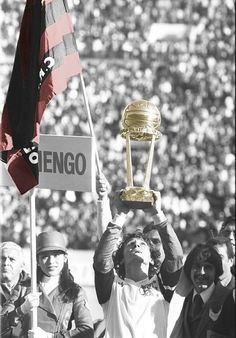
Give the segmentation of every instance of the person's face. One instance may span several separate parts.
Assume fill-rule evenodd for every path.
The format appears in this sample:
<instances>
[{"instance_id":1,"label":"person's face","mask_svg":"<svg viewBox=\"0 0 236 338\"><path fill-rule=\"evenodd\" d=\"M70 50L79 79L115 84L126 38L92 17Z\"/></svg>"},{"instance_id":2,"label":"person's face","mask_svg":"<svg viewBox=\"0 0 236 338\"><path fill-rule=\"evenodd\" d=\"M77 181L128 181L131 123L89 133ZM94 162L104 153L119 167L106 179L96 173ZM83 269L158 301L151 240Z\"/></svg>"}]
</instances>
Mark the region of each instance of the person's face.
<instances>
[{"instance_id":1,"label":"person's face","mask_svg":"<svg viewBox=\"0 0 236 338\"><path fill-rule=\"evenodd\" d=\"M233 259L228 258L227 247L224 243L223 245L215 245L214 247L219 254L221 258L222 262L223 274L218 278L222 279L230 275L231 275L231 268L233 264Z\"/></svg>"},{"instance_id":2,"label":"person's face","mask_svg":"<svg viewBox=\"0 0 236 338\"><path fill-rule=\"evenodd\" d=\"M1 274L1 278L2 282L8 283L12 282L13 283L18 281L21 272L23 268L23 258L22 254L19 250L11 248L5 248L2 250L0 264Z\"/></svg>"},{"instance_id":3,"label":"person's face","mask_svg":"<svg viewBox=\"0 0 236 338\"><path fill-rule=\"evenodd\" d=\"M231 224L230 226L230 224L228 225L221 231L221 235L230 239L234 252L235 254L235 225Z\"/></svg>"},{"instance_id":4,"label":"person's face","mask_svg":"<svg viewBox=\"0 0 236 338\"><path fill-rule=\"evenodd\" d=\"M210 263L206 261L207 262L194 263L191 270L191 279L195 290L199 293L200 293L207 289L211 286L215 279L215 277L216 271L214 266Z\"/></svg>"},{"instance_id":5,"label":"person's face","mask_svg":"<svg viewBox=\"0 0 236 338\"><path fill-rule=\"evenodd\" d=\"M67 259L66 255L61 251L53 250L55 251L46 251L39 254L38 259L38 264L44 274L50 277L54 276L58 276L61 272Z\"/></svg>"},{"instance_id":6,"label":"person's face","mask_svg":"<svg viewBox=\"0 0 236 338\"><path fill-rule=\"evenodd\" d=\"M154 229L146 233L146 238L148 238L150 240L152 248L160 253L160 261L163 262L165 258L165 255L162 243L161 238L158 231Z\"/></svg>"},{"instance_id":7,"label":"person's face","mask_svg":"<svg viewBox=\"0 0 236 338\"><path fill-rule=\"evenodd\" d=\"M133 238L128 242L127 242L124 248L124 260L125 264L129 264L130 262L139 261L148 264L151 262L151 258L150 249L146 242L141 238Z\"/></svg>"}]
</instances>

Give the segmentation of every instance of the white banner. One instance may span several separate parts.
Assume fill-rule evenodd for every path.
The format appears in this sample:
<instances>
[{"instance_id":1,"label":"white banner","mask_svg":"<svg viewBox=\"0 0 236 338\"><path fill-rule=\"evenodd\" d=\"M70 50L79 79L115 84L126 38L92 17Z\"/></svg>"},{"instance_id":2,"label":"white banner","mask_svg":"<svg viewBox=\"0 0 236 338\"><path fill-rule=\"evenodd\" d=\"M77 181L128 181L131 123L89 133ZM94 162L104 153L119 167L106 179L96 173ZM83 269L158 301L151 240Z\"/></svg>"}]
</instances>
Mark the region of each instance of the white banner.
<instances>
[{"instance_id":1,"label":"white banner","mask_svg":"<svg viewBox=\"0 0 236 338\"><path fill-rule=\"evenodd\" d=\"M59 136L40 134L39 157L39 185L36 187L43 189L68 190L86 192L95 192L95 160L93 138L85 136ZM6 165L0 161L0 186L14 186L14 184L6 169Z\"/></svg>"}]
</instances>

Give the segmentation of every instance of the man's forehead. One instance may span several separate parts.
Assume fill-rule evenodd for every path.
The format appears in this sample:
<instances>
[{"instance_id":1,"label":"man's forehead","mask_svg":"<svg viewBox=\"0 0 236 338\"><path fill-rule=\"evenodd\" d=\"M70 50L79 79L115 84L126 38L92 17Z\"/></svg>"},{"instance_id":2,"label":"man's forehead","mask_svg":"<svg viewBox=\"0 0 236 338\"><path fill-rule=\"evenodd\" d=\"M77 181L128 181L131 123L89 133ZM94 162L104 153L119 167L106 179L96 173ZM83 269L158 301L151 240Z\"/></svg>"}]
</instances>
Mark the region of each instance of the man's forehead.
<instances>
[{"instance_id":1,"label":"man's forehead","mask_svg":"<svg viewBox=\"0 0 236 338\"><path fill-rule=\"evenodd\" d=\"M160 234L159 234L158 230L153 229L151 230L150 231L146 233L147 237L150 237L155 238L153 237L157 238L160 238Z\"/></svg>"},{"instance_id":2,"label":"man's forehead","mask_svg":"<svg viewBox=\"0 0 236 338\"><path fill-rule=\"evenodd\" d=\"M214 264L213 264L210 262L209 261L201 262L197 261L199 262L194 262L193 264L193 268L209 267L215 267Z\"/></svg>"},{"instance_id":3,"label":"man's forehead","mask_svg":"<svg viewBox=\"0 0 236 338\"><path fill-rule=\"evenodd\" d=\"M0 252L0 256L5 257L12 257L21 259L22 257L22 251L15 248L3 248Z\"/></svg>"},{"instance_id":4,"label":"man's forehead","mask_svg":"<svg viewBox=\"0 0 236 338\"><path fill-rule=\"evenodd\" d=\"M136 242L137 241L146 243L146 241L141 237L134 237L130 239L126 242L126 245L131 244L129 243Z\"/></svg>"}]
</instances>

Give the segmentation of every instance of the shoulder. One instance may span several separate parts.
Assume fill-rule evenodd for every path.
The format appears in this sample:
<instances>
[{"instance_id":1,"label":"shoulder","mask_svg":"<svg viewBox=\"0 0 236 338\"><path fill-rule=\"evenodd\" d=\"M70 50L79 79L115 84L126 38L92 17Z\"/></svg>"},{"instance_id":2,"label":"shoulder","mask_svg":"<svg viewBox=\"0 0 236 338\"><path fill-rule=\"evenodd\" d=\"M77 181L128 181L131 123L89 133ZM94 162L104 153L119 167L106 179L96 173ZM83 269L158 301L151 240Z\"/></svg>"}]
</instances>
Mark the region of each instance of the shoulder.
<instances>
[{"instance_id":1,"label":"shoulder","mask_svg":"<svg viewBox=\"0 0 236 338\"><path fill-rule=\"evenodd\" d=\"M223 286L219 283L217 283L214 291L212 295L211 299L215 299L217 298L222 299L224 300L231 291L232 290L228 288Z\"/></svg>"},{"instance_id":2,"label":"shoulder","mask_svg":"<svg viewBox=\"0 0 236 338\"><path fill-rule=\"evenodd\" d=\"M75 293L75 298L80 299L85 298L83 299L87 298L86 292L85 289L78 284L75 283L74 287Z\"/></svg>"}]
</instances>

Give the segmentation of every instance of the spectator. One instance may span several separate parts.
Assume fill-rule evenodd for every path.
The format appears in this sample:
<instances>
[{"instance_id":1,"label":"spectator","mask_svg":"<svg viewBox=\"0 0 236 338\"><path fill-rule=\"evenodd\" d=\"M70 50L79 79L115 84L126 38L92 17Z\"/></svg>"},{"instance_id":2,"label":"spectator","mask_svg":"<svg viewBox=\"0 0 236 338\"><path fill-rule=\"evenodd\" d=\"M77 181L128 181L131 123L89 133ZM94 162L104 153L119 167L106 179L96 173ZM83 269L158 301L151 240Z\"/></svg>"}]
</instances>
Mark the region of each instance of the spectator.
<instances>
[{"instance_id":1,"label":"spectator","mask_svg":"<svg viewBox=\"0 0 236 338\"><path fill-rule=\"evenodd\" d=\"M177 286L170 304L170 309L168 317L168 337L174 338L178 337L191 338L208 338L208 331L211 330L216 319L219 314L223 303L230 290L217 283L218 279L223 273L221 257L213 247L207 244L197 244L190 252L187 257L183 269L183 273Z\"/></svg>"},{"instance_id":2,"label":"spectator","mask_svg":"<svg viewBox=\"0 0 236 338\"><path fill-rule=\"evenodd\" d=\"M220 235L221 235L230 239L233 248L234 254L235 252L235 216L230 216L226 218L222 224L220 231Z\"/></svg>"},{"instance_id":3,"label":"spectator","mask_svg":"<svg viewBox=\"0 0 236 338\"><path fill-rule=\"evenodd\" d=\"M235 216L230 216L226 218L222 224L220 231L220 235L221 235L230 239L233 248L234 256L234 260L233 265L231 269L233 275L235 275Z\"/></svg>"},{"instance_id":4,"label":"spectator","mask_svg":"<svg viewBox=\"0 0 236 338\"><path fill-rule=\"evenodd\" d=\"M23 253L21 247L15 243L10 241L8 242L4 242L0 244L0 254L1 272L0 276L1 284L0 288L1 306L1 322L0 326L1 330L1 337L4 338L6 337L11 338L20 336L21 327L20 322L16 319L17 317L16 309L24 302L24 298L30 285L30 279L28 275L24 270L24 264Z\"/></svg>"},{"instance_id":5,"label":"spectator","mask_svg":"<svg viewBox=\"0 0 236 338\"><path fill-rule=\"evenodd\" d=\"M207 242L207 243L216 249L216 250L219 254L222 260L222 263L223 273L219 278L220 283L225 287L231 289L235 288L235 278L232 273L231 271L234 261L234 254L230 239L225 237L215 237L211 239Z\"/></svg>"},{"instance_id":6,"label":"spectator","mask_svg":"<svg viewBox=\"0 0 236 338\"><path fill-rule=\"evenodd\" d=\"M32 307L31 301L28 297L19 310L23 323L24 335L29 330L28 338L39 337L59 337L63 336L78 337L93 337L93 324L84 291L80 286L75 283L73 277L70 272L68 266L67 251L64 238L62 234L56 231L50 232L41 232L37 238L37 264L38 262L37 272L38 288L41 293L39 301L38 312L38 326L35 333L29 329L30 323L29 316L30 307Z\"/></svg>"},{"instance_id":7,"label":"spectator","mask_svg":"<svg viewBox=\"0 0 236 338\"><path fill-rule=\"evenodd\" d=\"M103 308L106 329L105 338L126 337L126 338L137 337L165 337L168 306L170 295L166 290L174 287L170 271L166 272L160 270L164 259L164 255L158 248L153 246L149 239L141 231L124 235L117 249L117 243L120 239L120 235L129 210L117 199L116 202L117 212L112 221L108 224L107 229L102 236L94 256L95 284L98 300ZM159 195L153 207L149 210L151 214L162 239L165 256L172 264L172 272L181 268L183 255L181 246L173 229L168 223L160 204L160 197Z\"/></svg>"}]
</instances>

